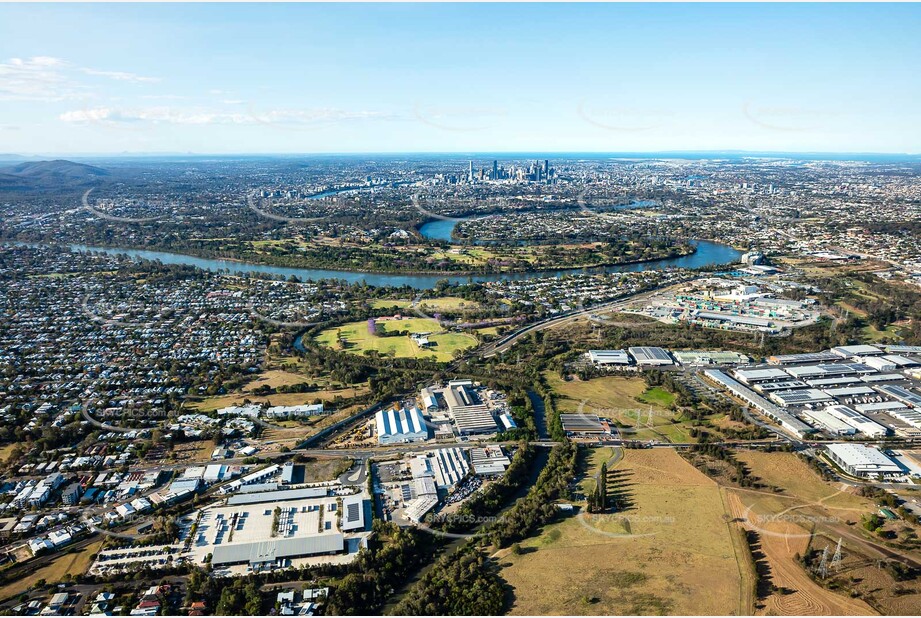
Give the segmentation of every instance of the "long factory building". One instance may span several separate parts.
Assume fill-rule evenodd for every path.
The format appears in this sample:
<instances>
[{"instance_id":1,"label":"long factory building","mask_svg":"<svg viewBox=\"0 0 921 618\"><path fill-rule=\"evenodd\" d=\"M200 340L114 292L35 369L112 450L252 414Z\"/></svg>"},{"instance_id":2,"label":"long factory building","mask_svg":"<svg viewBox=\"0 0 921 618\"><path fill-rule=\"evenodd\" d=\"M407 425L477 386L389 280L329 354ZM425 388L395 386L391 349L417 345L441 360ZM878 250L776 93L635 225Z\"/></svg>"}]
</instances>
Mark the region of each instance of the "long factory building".
<instances>
[{"instance_id":1,"label":"long factory building","mask_svg":"<svg viewBox=\"0 0 921 618\"><path fill-rule=\"evenodd\" d=\"M705 370L704 374L707 378L732 392L735 396L756 408L762 413L778 423L785 429L801 438L815 431L814 429L791 414L756 393L720 370Z\"/></svg>"}]
</instances>

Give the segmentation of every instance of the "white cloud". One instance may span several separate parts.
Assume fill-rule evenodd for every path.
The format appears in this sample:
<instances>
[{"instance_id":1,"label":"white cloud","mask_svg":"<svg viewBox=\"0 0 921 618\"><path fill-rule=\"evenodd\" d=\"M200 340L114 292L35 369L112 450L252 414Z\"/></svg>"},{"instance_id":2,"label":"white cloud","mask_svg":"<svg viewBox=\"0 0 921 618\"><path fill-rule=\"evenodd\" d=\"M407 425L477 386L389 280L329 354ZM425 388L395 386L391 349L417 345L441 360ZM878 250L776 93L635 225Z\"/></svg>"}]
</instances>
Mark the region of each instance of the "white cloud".
<instances>
[{"instance_id":1,"label":"white cloud","mask_svg":"<svg viewBox=\"0 0 921 618\"><path fill-rule=\"evenodd\" d=\"M237 114L208 111L187 111L161 107L137 109L121 109L102 107L98 108L70 111L61 114L59 119L66 122L83 123L111 123L144 122L189 125L218 124L245 124L250 119L244 114Z\"/></svg>"},{"instance_id":2,"label":"white cloud","mask_svg":"<svg viewBox=\"0 0 921 618\"><path fill-rule=\"evenodd\" d=\"M113 116L113 110L106 108L97 108L95 109L79 110L66 112L60 115L59 119L66 122L97 122L110 120Z\"/></svg>"},{"instance_id":3,"label":"white cloud","mask_svg":"<svg viewBox=\"0 0 921 618\"><path fill-rule=\"evenodd\" d=\"M35 65L48 67L63 66L67 63L59 58L44 56L38 56L30 59L29 62ZM23 64L23 60L15 58L11 61L18 64Z\"/></svg>"},{"instance_id":4,"label":"white cloud","mask_svg":"<svg viewBox=\"0 0 921 618\"><path fill-rule=\"evenodd\" d=\"M28 58L11 58L4 62L0 62L0 100L12 100L52 102L89 97L90 89L76 78L80 74L110 79L116 81L136 83L150 83L159 82L158 78L143 76L128 72L100 70L82 67L75 67L70 63L60 58L45 56L37 56Z\"/></svg>"},{"instance_id":5,"label":"white cloud","mask_svg":"<svg viewBox=\"0 0 921 618\"><path fill-rule=\"evenodd\" d=\"M67 63L59 58L38 56L26 59L12 58L0 64L0 100L11 100L54 101L77 98L81 95L81 87L66 76L63 71Z\"/></svg>"},{"instance_id":6,"label":"white cloud","mask_svg":"<svg viewBox=\"0 0 921 618\"><path fill-rule=\"evenodd\" d=\"M150 94L148 95L141 95L139 98L147 100L186 100L190 98L184 95L168 94Z\"/></svg>"},{"instance_id":7,"label":"white cloud","mask_svg":"<svg viewBox=\"0 0 921 618\"><path fill-rule=\"evenodd\" d=\"M137 83L155 83L160 81L160 78L141 76L133 73L117 71L108 71L89 68L81 68L80 71L88 75L95 76L104 77L118 81L132 82Z\"/></svg>"},{"instance_id":8,"label":"white cloud","mask_svg":"<svg viewBox=\"0 0 921 618\"><path fill-rule=\"evenodd\" d=\"M257 122L265 123L294 124L307 124L330 123L358 120L380 120L393 119L394 115L385 112L369 111L351 111L332 108L320 108L318 109L285 109L271 110L264 112L251 111L251 117Z\"/></svg>"},{"instance_id":9,"label":"white cloud","mask_svg":"<svg viewBox=\"0 0 921 618\"><path fill-rule=\"evenodd\" d=\"M104 123L108 124L144 122L157 124L204 125L218 124L229 125L280 124L317 125L359 120L391 119L395 116L381 112L367 111L349 111L336 109L290 110L283 109L246 113L209 110L205 109L178 109L163 107L132 109L123 109L100 107L90 109L76 110L63 113L59 117L61 121L76 123Z\"/></svg>"}]
</instances>

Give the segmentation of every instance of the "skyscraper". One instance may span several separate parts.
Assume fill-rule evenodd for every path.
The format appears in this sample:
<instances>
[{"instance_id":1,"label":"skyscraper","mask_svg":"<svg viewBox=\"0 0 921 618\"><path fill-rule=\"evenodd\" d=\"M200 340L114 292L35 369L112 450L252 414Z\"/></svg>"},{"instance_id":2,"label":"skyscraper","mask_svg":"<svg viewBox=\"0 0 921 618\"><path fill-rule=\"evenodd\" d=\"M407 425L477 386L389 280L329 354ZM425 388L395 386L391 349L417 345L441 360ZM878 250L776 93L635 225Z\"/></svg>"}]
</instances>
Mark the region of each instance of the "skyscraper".
<instances>
[{"instance_id":1,"label":"skyscraper","mask_svg":"<svg viewBox=\"0 0 921 618\"><path fill-rule=\"evenodd\" d=\"M493 164L492 179L497 181L498 177L498 165L497 160L494 160Z\"/></svg>"},{"instance_id":2,"label":"skyscraper","mask_svg":"<svg viewBox=\"0 0 921 618\"><path fill-rule=\"evenodd\" d=\"M472 159L470 162L469 160L469 165L468 180L472 183L474 179L473 164Z\"/></svg>"}]
</instances>

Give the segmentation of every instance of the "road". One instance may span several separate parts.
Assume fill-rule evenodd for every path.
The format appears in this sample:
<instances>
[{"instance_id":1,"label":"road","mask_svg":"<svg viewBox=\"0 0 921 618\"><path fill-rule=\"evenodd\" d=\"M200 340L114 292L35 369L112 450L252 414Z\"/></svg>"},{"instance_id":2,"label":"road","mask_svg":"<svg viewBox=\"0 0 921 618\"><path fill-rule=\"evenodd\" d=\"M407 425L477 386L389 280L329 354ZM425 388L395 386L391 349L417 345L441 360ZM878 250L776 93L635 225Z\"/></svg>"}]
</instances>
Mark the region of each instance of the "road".
<instances>
[{"instance_id":1,"label":"road","mask_svg":"<svg viewBox=\"0 0 921 618\"><path fill-rule=\"evenodd\" d=\"M562 325L599 312L620 309L635 301L650 297L660 290L658 288L648 291L593 306L589 308L579 309L535 322L478 349L475 354L483 358L489 358L508 350L519 340L526 335Z\"/></svg>"}]
</instances>

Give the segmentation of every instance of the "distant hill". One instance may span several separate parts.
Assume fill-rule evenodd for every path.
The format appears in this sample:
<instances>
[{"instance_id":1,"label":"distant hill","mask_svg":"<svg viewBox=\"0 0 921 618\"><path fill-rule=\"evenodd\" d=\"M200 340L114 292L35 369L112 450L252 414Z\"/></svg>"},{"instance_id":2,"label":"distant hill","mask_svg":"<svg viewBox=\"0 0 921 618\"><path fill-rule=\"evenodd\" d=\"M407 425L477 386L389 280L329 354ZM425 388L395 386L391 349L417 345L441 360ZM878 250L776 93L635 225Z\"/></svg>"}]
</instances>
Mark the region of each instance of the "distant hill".
<instances>
[{"instance_id":1,"label":"distant hill","mask_svg":"<svg viewBox=\"0 0 921 618\"><path fill-rule=\"evenodd\" d=\"M102 168L65 160L27 162L0 168L0 190L23 191L66 189L94 184L108 176L109 172Z\"/></svg>"}]
</instances>

